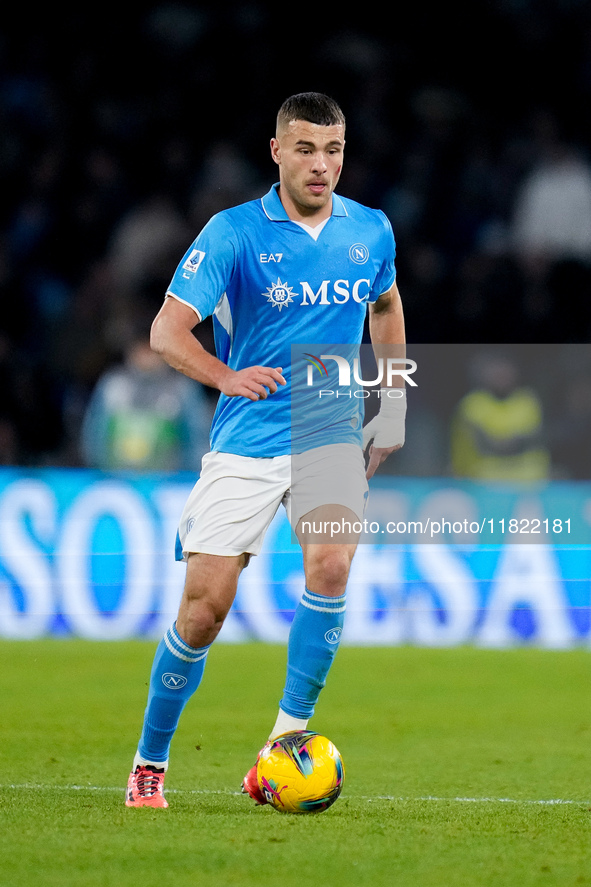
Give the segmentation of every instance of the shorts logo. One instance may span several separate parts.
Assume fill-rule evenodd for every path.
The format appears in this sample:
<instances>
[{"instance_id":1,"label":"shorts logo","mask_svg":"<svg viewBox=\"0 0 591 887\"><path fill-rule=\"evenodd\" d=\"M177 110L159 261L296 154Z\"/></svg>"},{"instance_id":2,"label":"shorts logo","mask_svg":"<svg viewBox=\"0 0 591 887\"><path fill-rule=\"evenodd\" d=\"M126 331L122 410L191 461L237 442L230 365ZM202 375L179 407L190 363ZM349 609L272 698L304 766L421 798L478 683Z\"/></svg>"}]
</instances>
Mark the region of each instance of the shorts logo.
<instances>
[{"instance_id":1,"label":"shorts logo","mask_svg":"<svg viewBox=\"0 0 591 887\"><path fill-rule=\"evenodd\" d=\"M294 294L293 289L285 283L278 279L277 282L272 284L263 295L267 297L268 301L281 312L282 308L292 302Z\"/></svg>"},{"instance_id":2,"label":"shorts logo","mask_svg":"<svg viewBox=\"0 0 591 887\"><path fill-rule=\"evenodd\" d=\"M193 249L185 261L182 266L183 270L188 272L195 273L205 256L205 252L195 249Z\"/></svg>"},{"instance_id":3,"label":"shorts logo","mask_svg":"<svg viewBox=\"0 0 591 887\"><path fill-rule=\"evenodd\" d=\"M179 690L183 688L187 683L187 678L183 676L172 673L165 673L162 677L162 683L168 688L172 690Z\"/></svg>"},{"instance_id":4,"label":"shorts logo","mask_svg":"<svg viewBox=\"0 0 591 887\"><path fill-rule=\"evenodd\" d=\"M187 533L190 533L195 523L195 518L193 517L188 520L187 525Z\"/></svg>"},{"instance_id":5,"label":"shorts logo","mask_svg":"<svg viewBox=\"0 0 591 887\"><path fill-rule=\"evenodd\" d=\"M369 250L363 243L354 243L349 250L349 257L356 265L363 265L369 260Z\"/></svg>"},{"instance_id":6,"label":"shorts logo","mask_svg":"<svg viewBox=\"0 0 591 887\"><path fill-rule=\"evenodd\" d=\"M339 626L329 630L325 634L325 640L330 644L337 644L339 641L341 636L342 630Z\"/></svg>"}]
</instances>

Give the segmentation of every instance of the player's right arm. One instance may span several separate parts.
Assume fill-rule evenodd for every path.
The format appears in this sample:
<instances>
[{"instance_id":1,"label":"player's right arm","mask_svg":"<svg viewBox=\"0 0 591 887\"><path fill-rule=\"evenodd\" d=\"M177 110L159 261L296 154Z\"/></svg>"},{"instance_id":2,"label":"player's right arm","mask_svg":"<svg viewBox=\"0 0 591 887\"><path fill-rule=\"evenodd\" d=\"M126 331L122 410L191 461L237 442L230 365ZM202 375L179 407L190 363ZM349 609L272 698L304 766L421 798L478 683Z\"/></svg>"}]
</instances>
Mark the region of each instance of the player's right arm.
<instances>
[{"instance_id":1,"label":"player's right arm","mask_svg":"<svg viewBox=\"0 0 591 887\"><path fill-rule=\"evenodd\" d=\"M199 320L197 313L188 305L169 295L152 323L150 342L152 349L157 353L173 368L191 378L210 387L216 388L229 397L240 396L255 401L263 399L277 390L277 386L286 384L281 367L251 366L238 370L234 370L205 349L192 333Z\"/></svg>"}]
</instances>

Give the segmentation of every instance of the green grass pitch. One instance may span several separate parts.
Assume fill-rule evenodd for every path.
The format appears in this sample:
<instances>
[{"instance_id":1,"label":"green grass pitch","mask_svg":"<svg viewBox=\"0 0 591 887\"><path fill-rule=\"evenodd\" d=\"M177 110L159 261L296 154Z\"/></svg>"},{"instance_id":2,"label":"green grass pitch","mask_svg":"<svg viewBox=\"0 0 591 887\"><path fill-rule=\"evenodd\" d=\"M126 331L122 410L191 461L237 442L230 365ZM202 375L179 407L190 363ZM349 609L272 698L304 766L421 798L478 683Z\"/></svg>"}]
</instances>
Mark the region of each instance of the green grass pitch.
<instances>
[{"instance_id":1,"label":"green grass pitch","mask_svg":"<svg viewBox=\"0 0 591 887\"><path fill-rule=\"evenodd\" d=\"M343 794L331 809L315 816L289 816L255 805L238 791L243 773L250 767L273 722L283 681L285 649L268 644L218 645L212 649L202 686L187 708L174 741L167 781L168 810L126 809L123 792L141 725L153 642L104 643L46 640L35 642L3 642L0 646L0 884L7 887L112 887L127 884L143 887L310 885L422 887L509 887L591 885L591 651L365 648L341 648L311 727L331 737L342 753L347 771Z\"/></svg>"}]
</instances>

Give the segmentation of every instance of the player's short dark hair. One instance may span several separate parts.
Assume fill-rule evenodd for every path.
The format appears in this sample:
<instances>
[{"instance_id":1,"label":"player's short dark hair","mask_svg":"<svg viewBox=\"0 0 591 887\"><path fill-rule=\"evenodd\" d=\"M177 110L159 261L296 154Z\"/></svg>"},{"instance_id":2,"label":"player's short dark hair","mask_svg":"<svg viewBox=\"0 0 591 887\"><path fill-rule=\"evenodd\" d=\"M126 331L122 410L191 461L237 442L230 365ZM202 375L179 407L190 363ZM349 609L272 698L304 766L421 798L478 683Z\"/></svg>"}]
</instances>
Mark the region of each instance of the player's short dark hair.
<instances>
[{"instance_id":1,"label":"player's short dark hair","mask_svg":"<svg viewBox=\"0 0 591 887\"><path fill-rule=\"evenodd\" d=\"M277 117L277 125L278 129L296 120L301 120L322 126L345 125L345 115L336 101L325 94L314 92L304 92L292 96L286 99L279 110Z\"/></svg>"}]
</instances>

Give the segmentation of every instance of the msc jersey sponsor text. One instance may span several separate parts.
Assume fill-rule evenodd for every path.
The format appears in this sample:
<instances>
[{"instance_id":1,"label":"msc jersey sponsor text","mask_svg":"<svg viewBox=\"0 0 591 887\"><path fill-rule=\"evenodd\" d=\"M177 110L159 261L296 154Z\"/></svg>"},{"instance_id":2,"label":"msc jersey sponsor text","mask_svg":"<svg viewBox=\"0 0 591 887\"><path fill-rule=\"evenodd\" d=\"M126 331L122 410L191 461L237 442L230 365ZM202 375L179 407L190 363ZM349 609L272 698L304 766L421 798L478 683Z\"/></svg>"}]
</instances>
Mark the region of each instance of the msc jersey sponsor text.
<instances>
[{"instance_id":1,"label":"msc jersey sponsor text","mask_svg":"<svg viewBox=\"0 0 591 887\"><path fill-rule=\"evenodd\" d=\"M280 300L282 307L293 301L295 297L301 296L300 306L339 304L345 304L351 299L360 304L367 301L371 292L371 280L364 278L351 282L342 278L332 282L328 280L323 280L320 285L315 288L306 281L300 281L301 293L294 292L293 288L279 281L271 286L264 294L272 304L277 304ZM289 299L285 298L284 294L289 294ZM281 291L279 300L278 287Z\"/></svg>"}]
</instances>

